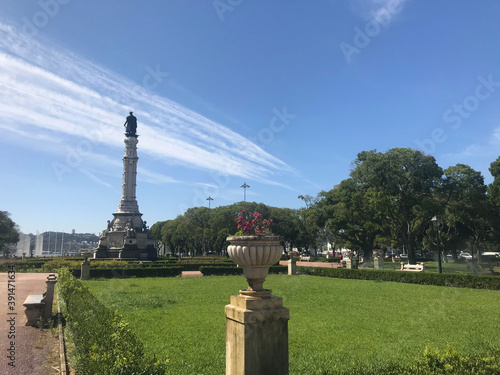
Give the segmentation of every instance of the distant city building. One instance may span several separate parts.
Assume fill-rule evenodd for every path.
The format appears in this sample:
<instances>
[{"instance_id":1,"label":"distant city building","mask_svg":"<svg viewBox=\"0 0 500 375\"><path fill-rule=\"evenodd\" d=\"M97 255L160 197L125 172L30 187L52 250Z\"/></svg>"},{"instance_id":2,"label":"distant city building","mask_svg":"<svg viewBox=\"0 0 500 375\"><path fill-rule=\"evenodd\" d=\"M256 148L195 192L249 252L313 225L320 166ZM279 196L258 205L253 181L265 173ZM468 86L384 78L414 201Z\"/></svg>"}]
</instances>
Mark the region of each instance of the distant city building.
<instances>
[{"instance_id":1,"label":"distant city building","mask_svg":"<svg viewBox=\"0 0 500 375\"><path fill-rule=\"evenodd\" d=\"M20 233L20 238L18 243L10 248L11 256L22 257L24 252L26 257L47 257L73 255L80 253L81 251L93 249L97 246L99 238L97 235L90 233L76 233L73 229L71 233L48 231L37 235Z\"/></svg>"}]
</instances>

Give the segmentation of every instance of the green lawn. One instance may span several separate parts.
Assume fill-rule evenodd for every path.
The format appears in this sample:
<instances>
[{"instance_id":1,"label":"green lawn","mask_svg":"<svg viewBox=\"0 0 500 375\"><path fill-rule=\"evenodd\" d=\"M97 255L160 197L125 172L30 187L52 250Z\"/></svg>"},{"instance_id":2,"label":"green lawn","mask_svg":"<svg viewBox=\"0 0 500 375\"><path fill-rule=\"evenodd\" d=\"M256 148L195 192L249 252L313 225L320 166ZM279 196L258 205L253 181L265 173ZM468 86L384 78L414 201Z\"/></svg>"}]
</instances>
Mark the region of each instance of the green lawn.
<instances>
[{"instance_id":1,"label":"green lawn","mask_svg":"<svg viewBox=\"0 0 500 375\"><path fill-rule=\"evenodd\" d=\"M284 300L284 305L290 309L289 340L291 374L327 374L350 368L354 362L365 366L377 366L389 361L409 361L422 353L427 344L444 349L449 343L462 354L484 353L491 349L500 347L500 295L499 291L465 289L382 282L301 276L269 275L265 285ZM159 356L168 357L172 374L223 374L225 370L225 328L224 305L228 304L231 296L247 285L242 275L228 277L119 279L84 282L96 296L122 314L148 349Z\"/></svg>"}]
</instances>

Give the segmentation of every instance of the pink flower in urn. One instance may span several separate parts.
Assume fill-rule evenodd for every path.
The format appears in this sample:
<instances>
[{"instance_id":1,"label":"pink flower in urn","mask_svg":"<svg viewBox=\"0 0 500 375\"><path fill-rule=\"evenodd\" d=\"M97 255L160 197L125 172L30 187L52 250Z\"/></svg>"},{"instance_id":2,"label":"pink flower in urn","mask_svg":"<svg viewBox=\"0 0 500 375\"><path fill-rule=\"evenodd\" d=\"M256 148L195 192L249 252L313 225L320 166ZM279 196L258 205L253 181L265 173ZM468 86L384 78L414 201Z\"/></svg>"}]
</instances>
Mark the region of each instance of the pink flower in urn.
<instances>
[{"instance_id":1,"label":"pink flower in urn","mask_svg":"<svg viewBox=\"0 0 500 375\"><path fill-rule=\"evenodd\" d=\"M248 213L242 209L239 215L236 219L238 227L240 232L236 234L247 235L259 235L270 234L270 230L269 228L273 220L271 219L263 220L262 214L258 213Z\"/></svg>"}]
</instances>

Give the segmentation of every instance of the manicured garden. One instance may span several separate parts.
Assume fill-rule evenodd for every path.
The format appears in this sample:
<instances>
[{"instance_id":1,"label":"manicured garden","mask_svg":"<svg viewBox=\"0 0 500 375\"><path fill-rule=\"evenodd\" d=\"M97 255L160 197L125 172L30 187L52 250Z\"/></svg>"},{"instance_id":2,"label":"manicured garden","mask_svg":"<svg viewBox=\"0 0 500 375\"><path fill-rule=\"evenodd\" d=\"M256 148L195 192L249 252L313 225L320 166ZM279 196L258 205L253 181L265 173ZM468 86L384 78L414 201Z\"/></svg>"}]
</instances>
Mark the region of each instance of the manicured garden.
<instances>
[{"instance_id":1,"label":"manicured garden","mask_svg":"<svg viewBox=\"0 0 500 375\"><path fill-rule=\"evenodd\" d=\"M495 352L497 362L500 348L500 295L500 291L442 287L376 281L352 280L303 275L269 275L265 286L272 289L274 294L284 298L284 305L290 309L289 340L291 374L322 374L378 372L395 363L411 366L420 358L427 346L444 350L450 345L462 356L473 355L488 356ZM169 372L173 374L223 374L225 364L225 328L224 305L229 304L229 298L247 285L242 276L184 278L113 279L100 281L88 281L84 283L107 306L118 311L145 347L159 358L167 358Z\"/></svg>"}]
</instances>

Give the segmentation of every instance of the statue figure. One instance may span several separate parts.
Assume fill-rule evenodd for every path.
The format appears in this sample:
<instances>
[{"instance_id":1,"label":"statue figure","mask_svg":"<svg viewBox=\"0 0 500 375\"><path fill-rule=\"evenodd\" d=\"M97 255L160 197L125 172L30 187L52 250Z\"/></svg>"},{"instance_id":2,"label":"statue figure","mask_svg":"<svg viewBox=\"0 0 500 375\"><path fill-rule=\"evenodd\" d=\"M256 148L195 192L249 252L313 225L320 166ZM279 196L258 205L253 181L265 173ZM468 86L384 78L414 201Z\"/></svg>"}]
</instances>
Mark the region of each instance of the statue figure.
<instances>
[{"instance_id":1,"label":"statue figure","mask_svg":"<svg viewBox=\"0 0 500 375\"><path fill-rule=\"evenodd\" d=\"M129 136L136 136L137 123L137 119L133 114L133 112L129 112L130 114L131 115L127 116L124 126L126 127L126 135Z\"/></svg>"}]
</instances>

